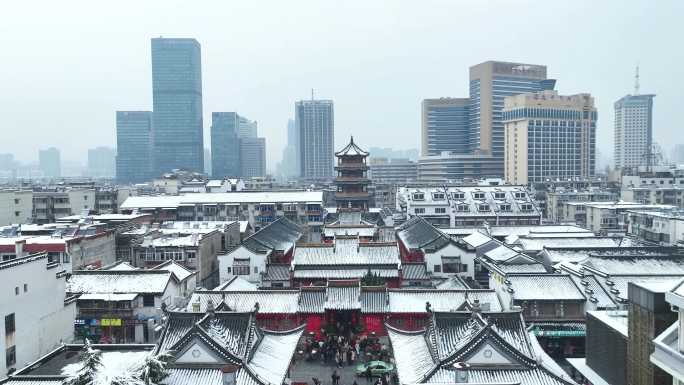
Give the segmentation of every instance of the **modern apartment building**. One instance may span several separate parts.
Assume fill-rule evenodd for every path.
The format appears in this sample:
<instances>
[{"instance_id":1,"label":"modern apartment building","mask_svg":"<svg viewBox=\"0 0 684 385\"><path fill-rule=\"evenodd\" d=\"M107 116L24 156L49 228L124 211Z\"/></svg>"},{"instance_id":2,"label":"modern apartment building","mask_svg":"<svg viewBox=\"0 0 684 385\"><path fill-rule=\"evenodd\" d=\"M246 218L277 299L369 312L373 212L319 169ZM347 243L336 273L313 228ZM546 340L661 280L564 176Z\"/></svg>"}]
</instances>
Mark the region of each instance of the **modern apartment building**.
<instances>
[{"instance_id":1,"label":"modern apartment building","mask_svg":"<svg viewBox=\"0 0 684 385\"><path fill-rule=\"evenodd\" d=\"M504 174L503 158L504 154L504 127L502 117L505 97L526 93L553 89L555 85L555 80L547 79L547 71L546 66L517 63L490 61L470 67L470 104L469 108L470 130L470 144L471 150L476 149L491 153L499 163L500 177Z\"/></svg>"},{"instance_id":2,"label":"modern apartment building","mask_svg":"<svg viewBox=\"0 0 684 385\"><path fill-rule=\"evenodd\" d=\"M240 175L240 145L239 138L240 116L235 112L212 112L211 139L212 174L215 178L234 177Z\"/></svg>"},{"instance_id":3,"label":"modern apartment building","mask_svg":"<svg viewBox=\"0 0 684 385\"><path fill-rule=\"evenodd\" d=\"M31 223L32 219L32 214L33 204L32 200L33 194L31 190L0 190L0 226L12 224L18 224Z\"/></svg>"},{"instance_id":4,"label":"modern apartment building","mask_svg":"<svg viewBox=\"0 0 684 385\"><path fill-rule=\"evenodd\" d=\"M299 138L299 153L300 177L307 179L332 179L334 163L334 109L332 100L302 100L295 103L295 115Z\"/></svg>"},{"instance_id":5,"label":"modern apartment building","mask_svg":"<svg viewBox=\"0 0 684 385\"><path fill-rule=\"evenodd\" d=\"M628 95L615 102L614 107L615 108L614 155L615 167L621 169L649 165L649 155L651 150L653 133L652 122L652 115L654 94L645 94L643 95Z\"/></svg>"},{"instance_id":6,"label":"modern apartment building","mask_svg":"<svg viewBox=\"0 0 684 385\"><path fill-rule=\"evenodd\" d=\"M443 153L439 155L421 157L418 161L417 176L419 181L438 182L450 181L454 182L472 179L476 179L492 177L499 177L503 175L499 160L490 154L477 151L471 154L463 154Z\"/></svg>"},{"instance_id":7,"label":"modern apartment building","mask_svg":"<svg viewBox=\"0 0 684 385\"><path fill-rule=\"evenodd\" d=\"M60 152L56 147L50 147L39 151L39 165L44 177L51 178L57 178L61 177L61 161Z\"/></svg>"},{"instance_id":8,"label":"modern apartment building","mask_svg":"<svg viewBox=\"0 0 684 385\"><path fill-rule=\"evenodd\" d=\"M203 157L202 86L200 44L193 38L153 38L151 42L152 64L154 129L153 142L154 170L157 175L176 169L185 169L197 172L204 172Z\"/></svg>"},{"instance_id":9,"label":"modern apartment building","mask_svg":"<svg viewBox=\"0 0 684 385\"><path fill-rule=\"evenodd\" d=\"M505 178L508 183L517 184L539 183L547 180L562 179L590 178L594 175L595 169L597 111L594 105L594 99L588 94L580 94L568 96L558 95L557 91L543 91L505 97L502 118L504 125L504 155Z\"/></svg>"},{"instance_id":10,"label":"modern apartment building","mask_svg":"<svg viewBox=\"0 0 684 385\"><path fill-rule=\"evenodd\" d=\"M116 150L112 148L103 146L99 146L88 150L88 175L94 177L104 177L109 178L115 176L115 164Z\"/></svg>"},{"instance_id":11,"label":"modern apartment building","mask_svg":"<svg viewBox=\"0 0 684 385\"><path fill-rule=\"evenodd\" d=\"M116 179L118 183L139 183L148 181L153 177L152 166L152 119L153 115L151 111L116 111L116 118L117 142L116 166Z\"/></svg>"},{"instance_id":12,"label":"modern apartment building","mask_svg":"<svg viewBox=\"0 0 684 385\"><path fill-rule=\"evenodd\" d=\"M249 137L243 137L239 139L240 147L240 177L262 177L266 175L266 143L265 138Z\"/></svg>"},{"instance_id":13,"label":"modern apartment building","mask_svg":"<svg viewBox=\"0 0 684 385\"><path fill-rule=\"evenodd\" d=\"M470 149L469 144L469 109L470 99L466 98L439 98L435 99L425 99L422 103L421 138L421 156L439 155L443 152L462 154L468 153Z\"/></svg>"},{"instance_id":14,"label":"modern apartment building","mask_svg":"<svg viewBox=\"0 0 684 385\"><path fill-rule=\"evenodd\" d=\"M398 184L410 182L414 182L417 178L417 163L408 159L403 158L403 159L396 158L390 159L382 157L380 158L376 157L374 158L370 158L370 168L369 173L370 179L374 182L394 183Z\"/></svg>"}]
</instances>

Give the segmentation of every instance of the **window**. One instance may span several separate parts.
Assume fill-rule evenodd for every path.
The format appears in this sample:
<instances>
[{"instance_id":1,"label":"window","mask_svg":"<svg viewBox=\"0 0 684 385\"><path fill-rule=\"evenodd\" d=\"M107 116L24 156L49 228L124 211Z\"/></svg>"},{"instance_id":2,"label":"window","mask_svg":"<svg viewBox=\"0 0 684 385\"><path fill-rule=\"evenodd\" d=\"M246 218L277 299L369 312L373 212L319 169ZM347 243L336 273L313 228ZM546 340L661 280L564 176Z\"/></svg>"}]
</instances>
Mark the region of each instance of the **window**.
<instances>
[{"instance_id":1,"label":"window","mask_svg":"<svg viewBox=\"0 0 684 385\"><path fill-rule=\"evenodd\" d=\"M16 346L12 346L6 349L6 367L10 367L16 364Z\"/></svg>"},{"instance_id":2,"label":"window","mask_svg":"<svg viewBox=\"0 0 684 385\"><path fill-rule=\"evenodd\" d=\"M445 198L445 194L443 193L433 193L433 197L432 195L433 200L444 200Z\"/></svg>"},{"instance_id":3,"label":"window","mask_svg":"<svg viewBox=\"0 0 684 385\"><path fill-rule=\"evenodd\" d=\"M254 266L254 274L258 274L259 273L259 269L258 266Z\"/></svg>"},{"instance_id":4,"label":"window","mask_svg":"<svg viewBox=\"0 0 684 385\"><path fill-rule=\"evenodd\" d=\"M461 200L465 199L465 194L462 192L456 192L452 193L452 198L456 200Z\"/></svg>"},{"instance_id":5,"label":"window","mask_svg":"<svg viewBox=\"0 0 684 385\"><path fill-rule=\"evenodd\" d=\"M15 211L15 217L19 217L20 215L20 211Z\"/></svg>"},{"instance_id":6,"label":"window","mask_svg":"<svg viewBox=\"0 0 684 385\"><path fill-rule=\"evenodd\" d=\"M155 299L154 295L144 295L143 298L143 306L146 307L154 307L155 305Z\"/></svg>"},{"instance_id":7,"label":"window","mask_svg":"<svg viewBox=\"0 0 684 385\"><path fill-rule=\"evenodd\" d=\"M232 268L231 267L227 267L227 273L230 274L232 273Z\"/></svg>"},{"instance_id":8,"label":"window","mask_svg":"<svg viewBox=\"0 0 684 385\"><path fill-rule=\"evenodd\" d=\"M469 205L465 204L461 204L457 205L457 211L461 212L465 212L469 211Z\"/></svg>"},{"instance_id":9,"label":"window","mask_svg":"<svg viewBox=\"0 0 684 385\"><path fill-rule=\"evenodd\" d=\"M436 209L435 207L435 213L438 214L445 214L446 212L446 208L441 207L437 207Z\"/></svg>"},{"instance_id":10,"label":"window","mask_svg":"<svg viewBox=\"0 0 684 385\"><path fill-rule=\"evenodd\" d=\"M249 266L233 266L234 275L249 275Z\"/></svg>"},{"instance_id":11,"label":"window","mask_svg":"<svg viewBox=\"0 0 684 385\"><path fill-rule=\"evenodd\" d=\"M28 284L25 283L23 286L23 289L25 293L28 291Z\"/></svg>"},{"instance_id":12,"label":"window","mask_svg":"<svg viewBox=\"0 0 684 385\"><path fill-rule=\"evenodd\" d=\"M476 199L485 199L485 193L483 192L476 192L474 193L473 194L473 198Z\"/></svg>"},{"instance_id":13,"label":"window","mask_svg":"<svg viewBox=\"0 0 684 385\"><path fill-rule=\"evenodd\" d=\"M490 209L488 204L481 204L479 205L478 206L478 210L481 211L489 211Z\"/></svg>"},{"instance_id":14,"label":"window","mask_svg":"<svg viewBox=\"0 0 684 385\"><path fill-rule=\"evenodd\" d=\"M514 196L515 196L516 199L524 199L526 196L527 195L523 192L515 192Z\"/></svg>"},{"instance_id":15,"label":"window","mask_svg":"<svg viewBox=\"0 0 684 385\"><path fill-rule=\"evenodd\" d=\"M414 211L415 214L424 214L425 212L425 208L415 208Z\"/></svg>"},{"instance_id":16,"label":"window","mask_svg":"<svg viewBox=\"0 0 684 385\"><path fill-rule=\"evenodd\" d=\"M434 267L433 271L436 273L440 273L441 271L441 265L434 265Z\"/></svg>"},{"instance_id":17,"label":"window","mask_svg":"<svg viewBox=\"0 0 684 385\"><path fill-rule=\"evenodd\" d=\"M15 287L15 295L19 295L20 291L19 287L17 287L19 286Z\"/></svg>"},{"instance_id":18,"label":"window","mask_svg":"<svg viewBox=\"0 0 684 385\"><path fill-rule=\"evenodd\" d=\"M88 196L86 195L84 195L84 200L88 200Z\"/></svg>"},{"instance_id":19,"label":"window","mask_svg":"<svg viewBox=\"0 0 684 385\"><path fill-rule=\"evenodd\" d=\"M503 212L507 212L511 211L511 205L509 204L503 204L499 205L499 210Z\"/></svg>"},{"instance_id":20,"label":"window","mask_svg":"<svg viewBox=\"0 0 684 385\"><path fill-rule=\"evenodd\" d=\"M422 193L413 193L412 196L413 200L424 200L424 194Z\"/></svg>"},{"instance_id":21,"label":"window","mask_svg":"<svg viewBox=\"0 0 684 385\"><path fill-rule=\"evenodd\" d=\"M6 336L11 334L15 332L16 328L15 327L15 313L8 314L10 315L5 316L5 332Z\"/></svg>"},{"instance_id":22,"label":"window","mask_svg":"<svg viewBox=\"0 0 684 385\"><path fill-rule=\"evenodd\" d=\"M495 199L505 199L505 193L503 192L495 192L494 195Z\"/></svg>"}]
</instances>

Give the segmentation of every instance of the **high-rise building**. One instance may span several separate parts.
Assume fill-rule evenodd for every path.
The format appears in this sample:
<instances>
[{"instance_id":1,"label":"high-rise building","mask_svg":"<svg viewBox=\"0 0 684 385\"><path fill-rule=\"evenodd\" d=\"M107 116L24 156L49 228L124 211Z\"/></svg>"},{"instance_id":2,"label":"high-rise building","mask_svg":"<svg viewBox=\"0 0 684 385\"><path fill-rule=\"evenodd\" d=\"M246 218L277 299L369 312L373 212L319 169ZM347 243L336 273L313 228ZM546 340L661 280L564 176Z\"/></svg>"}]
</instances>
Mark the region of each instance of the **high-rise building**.
<instances>
[{"instance_id":1,"label":"high-rise building","mask_svg":"<svg viewBox=\"0 0 684 385\"><path fill-rule=\"evenodd\" d=\"M244 117L240 116L239 119L239 138L255 138L258 136L257 127L257 121L252 121Z\"/></svg>"},{"instance_id":2,"label":"high-rise building","mask_svg":"<svg viewBox=\"0 0 684 385\"><path fill-rule=\"evenodd\" d=\"M440 98L436 99L425 99L422 103L422 118L421 131L422 135L421 146L421 156L439 155L443 152L462 154L468 153L470 149L469 142L469 108L470 100L467 98Z\"/></svg>"},{"instance_id":3,"label":"high-rise building","mask_svg":"<svg viewBox=\"0 0 684 385\"><path fill-rule=\"evenodd\" d=\"M299 139L299 153L300 177L308 179L332 179L333 175L334 155L334 109L332 100L313 100L296 101L295 108L296 125Z\"/></svg>"},{"instance_id":4,"label":"high-rise building","mask_svg":"<svg viewBox=\"0 0 684 385\"><path fill-rule=\"evenodd\" d=\"M239 176L241 172L240 167L240 145L239 136L240 116L235 112L212 112L211 141L212 176L216 178L235 177Z\"/></svg>"},{"instance_id":5,"label":"high-rise building","mask_svg":"<svg viewBox=\"0 0 684 385\"><path fill-rule=\"evenodd\" d=\"M653 99L656 95L650 94L642 95L628 95L615 102L614 106L615 110L614 153L616 169L632 168L649 165L650 155L652 144L652 119Z\"/></svg>"},{"instance_id":6,"label":"high-rise building","mask_svg":"<svg viewBox=\"0 0 684 385\"><path fill-rule=\"evenodd\" d=\"M88 151L88 175L95 177L113 177L115 174L115 166L116 150L109 147L100 146L89 150Z\"/></svg>"},{"instance_id":7,"label":"high-rise building","mask_svg":"<svg viewBox=\"0 0 684 385\"><path fill-rule=\"evenodd\" d=\"M61 177L61 162L60 151L54 147L50 147L39 151L39 162L40 168L44 176L50 178L57 178Z\"/></svg>"},{"instance_id":8,"label":"high-rise building","mask_svg":"<svg viewBox=\"0 0 684 385\"><path fill-rule=\"evenodd\" d=\"M120 183L139 183L149 181L154 175L152 165L152 125L153 113L150 111L116 111L116 118L117 141L116 168L116 180Z\"/></svg>"},{"instance_id":9,"label":"high-rise building","mask_svg":"<svg viewBox=\"0 0 684 385\"><path fill-rule=\"evenodd\" d=\"M213 175L212 174L211 150L208 148L204 148L204 173L209 176Z\"/></svg>"},{"instance_id":10,"label":"high-rise building","mask_svg":"<svg viewBox=\"0 0 684 385\"><path fill-rule=\"evenodd\" d=\"M557 91L543 91L535 93L529 93L506 97L502 117L505 128L505 180L511 184L523 184L543 182L547 180L589 178L595 174L596 149L596 127L597 113L592 96L588 94L580 94L568 96L558 95Z\"/></svg>"},{"instance_id":11,"label":"high-rise building","mask_svg":"<svg viewBox=\"0 0 684 385\"><path fill-rule=\"evenodd\" d=\"M240 148L240 177L262 177L266 175L266 159L265 155L266 151L266 145L265 138L246 138L241 138L239 146Z\"/></svg>"},{"instance_id":12,"label":"high-rise building","mask_svg":"<svg viewBox=\"0 0 684 385\"><path fill-rule=\"evenodd\" d=\"M504 174L503 160L504 156L504 127L502 119L502 112L505 97L519 94L544 90L553 90L556 80L548 79L546 66L517 63L489 61L470 67L470 105L469 109L470 129L470 144L471 150L479 149L483 152L489 152L499 164L500 176Z\"/></svg>"},{"instance_id":13,"label":"high-rise building","mask_svg":"<svg viewBox=\"0 0 684 385\"><path fill-rule=\"evenodd\" d=\"M152 56L153 106L154 121L153 152L155 171L159 174L176 169L184 169L197 172L204 172L203 157L202 86L200 44L193 38L153 38L151 46Z\"/></svg>"}]
</instances>

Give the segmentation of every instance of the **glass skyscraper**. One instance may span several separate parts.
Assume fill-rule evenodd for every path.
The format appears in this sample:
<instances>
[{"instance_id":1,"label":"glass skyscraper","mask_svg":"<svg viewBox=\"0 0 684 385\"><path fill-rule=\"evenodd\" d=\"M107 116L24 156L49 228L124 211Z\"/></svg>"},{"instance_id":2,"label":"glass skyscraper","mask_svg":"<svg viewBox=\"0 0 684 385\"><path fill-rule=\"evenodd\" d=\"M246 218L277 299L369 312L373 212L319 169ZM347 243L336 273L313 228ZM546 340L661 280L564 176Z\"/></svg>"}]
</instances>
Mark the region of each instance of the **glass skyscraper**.
<instances>
[{"instance_id":1,"label":"glass skyscraper","mask_svg":"<svg viewBox=\"0 0 684 385\"><path fill-rule=\"evenodd\" d=\"M212 112L211 139L212 176L216 178L235 177L240 176L240 143L239 138L240 116L235 112Z\"/></svg>"},{"instance_id":2,"label":"glass skyscraper","mask_svg":"<svg viewBox=\"0 0 684 385\"><path fill-rule=\"evenodd\" d=\"M204 172L203 149L202 91L200 44L193 38L153 38L151 42L153 90L153 109L154 123L153 148L154 172L159 174L179 168L199 172Z\"/></svg>"},{"instance_id":3,"label":"glass skyscraper","mask_svg":"<svg viewBox=\"0 0 684 385\"><path fill-rule=\"evenodd\" d=\"M443 152L459 154L465 154L469 152L469 99L465 98L440 98L438 99L425 99L422 103L422 145L421 152L422 156L439 155Z\"/></svg>"},{"instance_id":4,"label":"glass skyscraper","mask_svg":"<svg viewBox=\"0 0 684 385\"><path fill-rule=\"evenodd\" d=\"M333 175L334 155L334 109L332 100L304 100L295 103L295 111L296 125L299 137L299 155L300 176L309 179L332 179Z\"/></svg>"},{"instance_id":5,"label":"glass skyscraper","mask_svg":"<svg viewBox=\"0 0 684 385\"><path fill-rule=\"evenodd\" d=\"M139 183L148 181L153 177L152 172L152 111L116 111L116 118L117 142L116 166L116 180L120 183Z\"/></svg>"}]
</instances>

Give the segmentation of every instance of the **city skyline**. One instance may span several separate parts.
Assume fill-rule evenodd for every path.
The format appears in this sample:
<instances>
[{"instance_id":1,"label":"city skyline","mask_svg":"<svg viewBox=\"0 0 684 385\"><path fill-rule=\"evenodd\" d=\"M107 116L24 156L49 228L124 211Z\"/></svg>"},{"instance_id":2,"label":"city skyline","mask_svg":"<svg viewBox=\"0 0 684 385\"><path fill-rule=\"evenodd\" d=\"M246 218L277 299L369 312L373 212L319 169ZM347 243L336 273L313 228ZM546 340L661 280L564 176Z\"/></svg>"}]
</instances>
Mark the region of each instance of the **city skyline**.
<instances>
[{"instance_id":1,"label":"city skyline","mask_svg":"<svg viewBox=\"0 0 684 385\"><path fill-rule=\"evenodd\" d=\"M16 143L0 143L0 153L12 152L19 161L36 161L37 147L28 139L39 134L48 145L60 148L63 161L78 160L85 165L88 147L115 146L115 110L151 110L149 38L159 36L196 38L203 48L204 146L209 147L208 133L211 111L241 111L259 123L261 134L269 140L268 152L269 170L281 159L287 135L285 126L294 101L308 98L312 86L318 98L333 99L336 105L336 148L351 133L361 141L399 149L420 148L420 100L430 98L467 96L467 67L490 59L546 64L549 78L559 78L558 89L564 94L592 92L599 111L611 111L613 102L631 91L635 65L641 65L642 92L659 94L654 114L654 140L663 146L666 154L677 141L674 117L677 111L677 88L670 75L662 75L658 61L677 63L683 54L656 42L677 34L677 23L663 22L683 8L679 2L661 3L657 10L644 3L625 8L620 21L611 20L612 3L570 5L557 4L554 8L519 7L502 3L497 7L466 7L459 4L430 3L431 7L346 5L339 10L342 15L364 9L350 31L335 22L320 37L306 34L295 24L322 23L316 18L331 10L324 5L311 6L294 21L280 21L270 15L267 29L249 38L227 39L211 31L229 7L218 7L205 21L206 14L183 4L160 12L178 18L177 22L144 20L131 15L130 30L114 32L114 24L98 19L73 21L74 28L60 29L47 38L31 23L52 24L40 15L25 25L15 25L12 18L3 27L26 36L21 45L8 37L2 38L16 54L8 60L4 81L13 97L4 100L7 110L2 125L16 131ZM490 27L502 38L484 42L480 39L466 39L458 32L470 30L473 37L487 27L478 25L491 10L497 18L535 17L540 22L533 26L517 25L511 37L502 33L510 24ZM600 114L597 129L599 149L603 159L612 159L613 116L609 113ZM83 55L85 46L69 43L82 29L97 21L100 40L91 55ZM29 57L49 55L61 73L60 79L44 77L44 59L28 63ZM21 80L8 75L23 67L32 71L32 81L47 86L36 93ZM328 39L341 44L325 58L304 48ZM566 33L562 31L579 14L587 25L580 30ZM557 44L532 32L547 29L555 31L562 44ZM257 14L259 7L245 4L234 6L248 17ZM463 48L454 54L437 49L447 43L457 43ZM428 27L407 18L413 14L432 18ZM567 54L581 48L587 51L580 62ZM564 19L538 17L549 12L568 14ZM29 114L29 107L54 115L55 119L44 119L45 114ZM399 93L387 93L388 84L403 84ZM75 81L81 83L81 92L65 92ZM59 52L46 45L64 40ZM271 42L273 27L285 31ZM225 53L239 49L246 50L237 58ZM389 25L396 30L390 35L381 27ZM71 125L72 120L77 105L79 120ZM17 3L11 11L21 12L24 6ZM393 36L402 34L411 38L400 41ZM588 21L585 8L592 6L592 13ZM231 28L245 28L243 24L227 27L229 37ZM591 39L593 48L579 43ZM440 37L425 42L426 34ZM422 57L418 65L409 55ZM70 121L68 125L55 126L55 122ZM435 69L429 62L442 63ZM69 139L79 134L79 142Z\"/></svg>"}]
</instances>

